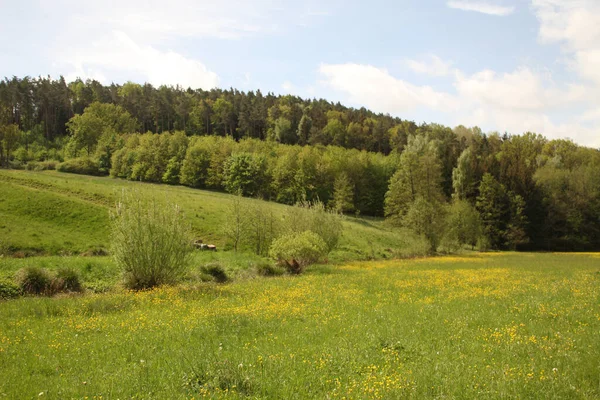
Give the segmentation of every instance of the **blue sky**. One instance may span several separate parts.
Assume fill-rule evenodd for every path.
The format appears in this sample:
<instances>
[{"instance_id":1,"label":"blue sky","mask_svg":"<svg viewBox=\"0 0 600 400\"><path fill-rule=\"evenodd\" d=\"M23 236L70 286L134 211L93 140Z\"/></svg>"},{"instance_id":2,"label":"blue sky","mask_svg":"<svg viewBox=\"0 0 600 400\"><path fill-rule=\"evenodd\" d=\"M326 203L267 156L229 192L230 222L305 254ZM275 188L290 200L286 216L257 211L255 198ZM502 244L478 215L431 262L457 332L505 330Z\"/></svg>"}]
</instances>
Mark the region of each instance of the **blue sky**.
<instances>
[{"instance_id":1,"label":"blue sky","mask_svg":"<svg viewBox=\"0 0 600 400\"><path fill-rule=\"evenodd\" d=\"M19 2L0 0L0 12L5 16L0 27L0 76L64 75L67 80L93 78L106 84L130 81L208 88L218 86L322 98L422 122L436 122L450 125L480 126L483 130L515 133L534 131L551 138L568 137L584 145L600 147L600 0L517 0L327 1L233 0L113 1L92 2L69 0Z\"/></svg>"}]
</instances>

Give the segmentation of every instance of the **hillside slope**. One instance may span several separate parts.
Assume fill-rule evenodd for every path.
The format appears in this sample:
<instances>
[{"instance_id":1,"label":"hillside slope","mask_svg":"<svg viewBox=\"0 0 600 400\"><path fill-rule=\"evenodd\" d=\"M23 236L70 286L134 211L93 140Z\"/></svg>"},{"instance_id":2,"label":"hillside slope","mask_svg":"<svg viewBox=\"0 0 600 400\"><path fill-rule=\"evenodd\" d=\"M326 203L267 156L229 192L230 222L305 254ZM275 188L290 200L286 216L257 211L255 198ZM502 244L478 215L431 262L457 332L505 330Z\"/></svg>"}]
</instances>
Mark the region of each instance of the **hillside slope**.
<instances>
[{"instance_id":1,"label":"hillside slope","mask_svg":"<svg viewBox=\"0 0 600 400\"><path fill-rule=\"evenodd\" d=\"M228 208L235 196L228 194L182 187L133 182L116 179L67 174L51 171L39 172L8 170L0 170L0 249L7 253L76 254L100 248L107 248L109 244L109 210L122 190L135 189L144 196L166 198L182 206L188 216L197 237L226 249L228 245L223 229ZM408 232L387 227L380 219L346 217L343 222L344 230L340 244L331 257L335 259L368 259L398 256L419 252L422 246L421 240ZM282 214L288 206L269 202L275 214ZM255 202L261 200L243 199L247 202Z\"/></svg>"}]
</instances>

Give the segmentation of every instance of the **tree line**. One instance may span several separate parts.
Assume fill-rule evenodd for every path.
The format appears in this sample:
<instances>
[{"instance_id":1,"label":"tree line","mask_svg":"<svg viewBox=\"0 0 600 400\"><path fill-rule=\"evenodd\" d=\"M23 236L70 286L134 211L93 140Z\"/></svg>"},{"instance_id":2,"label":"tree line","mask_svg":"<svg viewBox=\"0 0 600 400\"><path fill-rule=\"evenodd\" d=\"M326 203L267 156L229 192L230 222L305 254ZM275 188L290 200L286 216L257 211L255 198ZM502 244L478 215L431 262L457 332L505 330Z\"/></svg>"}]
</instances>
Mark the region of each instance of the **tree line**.
<instances>
[{"instance_id":1,"label":"tree line","mask_svg":"<svg viewBox=\"0 0 600 400\"><path fill-rule=\"evenodd\" d=\"M459 126L453 129L437 124L420 124L318 100L304 100L297 97L214 89L207 91L133 84L104 86L94 81L76 81L68 84L63 80L16 78L0 82L0 165L12 167L26 166L32 169L57 168L62 171L114 176L127 179L220 190L292 204L318 200L340 212L387 217L391 224L408 226L426 237L434 250L450 237L455 244L494 248L571 249L600 249L600 152L565 140L549 140L535 133L515 135L482 132L479 128Z\"/></svg>"}]
</instances>

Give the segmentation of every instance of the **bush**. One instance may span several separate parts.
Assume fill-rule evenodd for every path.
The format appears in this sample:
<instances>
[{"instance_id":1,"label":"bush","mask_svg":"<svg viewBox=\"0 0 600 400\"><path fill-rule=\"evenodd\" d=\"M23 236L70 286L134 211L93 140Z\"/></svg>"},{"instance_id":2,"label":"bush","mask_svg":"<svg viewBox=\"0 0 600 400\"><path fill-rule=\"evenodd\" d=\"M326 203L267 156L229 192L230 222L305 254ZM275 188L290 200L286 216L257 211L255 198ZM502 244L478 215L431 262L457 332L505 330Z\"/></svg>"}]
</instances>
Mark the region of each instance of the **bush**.
<instances>
[{"instance_id":1,"label":"bush","mask_svg":"<svg viewBox=\"0 0 600 400\"><path fill-rule=\"evenodd\" d=\"M38 295L45 294L51 294L52 287L51 286L52 280L48 272L44 269L37 267L26 267L16 272L15 280L24 294L30 294Z\"/></svg>"},{"instance_id":2,"label":"bush","mask_svg":"<svg viewBox=\"0 0 600 400\"><path fill-rule=\"evenodd\" d=\"M211 262L201 267L200 270L202 274L210 276L215 282L220 283L224 283L230 280L224 268L221 263L217 262Z\"/></svg>"},{"instance_id":3,"label":"bush","mask_svg":"<svg viewBox=\"0 0 600 400\"><path fill-rule=\"evenodd\" d=\"M312 231L307 231L300 233L293 233L282 236L274 241L271 246L269 253L279 264L287 268L288 272L294 274L298 274L302 273L305 267L316 262L328 253L327 245L321 237Z\"/></svg>"},{"instance_id":4,"label":"bush","mask_svg":"<svg viewBox=\"0 0 600 400\"><path fill-rule=\"evenodd\" d=\"M29 170L36 171L51 170L55 170L57 166L58 162L58 161L51 160L49 161L31 161L26 165L26 169Z\"/></svg>"},{"instance_id":5,"label":"bush","mask_svg":"<svg viewBox=\"0 0 600 400\"><path fill-rule=\"evenodd\" d=\"M4 300L14 298L20 296L22 292L18 285L8 281L0 280L0 300Z\"/></svg>"},{"instance_id":6,"label":"bush","mask_svg":"<svg viewBox=\"0 0 600 400\"><path fill-rule=\"evenodd\" d=\"M82 292L83 290L78 272L72 268L60 268L57 272L52 282L53 292Z\"/></svg>"},{"instance_id":7,"label":"bush","mask_svg":"<svg viewBox=\"0 0 600 400\"><path fill-rule=\"evenodd\" d=\"M155 200L146 201L139 193L124 193L112 214L112 224L111 251L118 267L123 271L126 287L133 289L143 289L165 284L172 284L178 282L187 270L193 249L190 228L180 207L173 203L161 204Z\"/></svg>"},{"instance_id":8,"label":"bush","mask_svg":"<svg viewBox=\"0 0 600 400\"><path fill-rule=\"evenodd\" d=\"M275 265L270 262L260 262L255 265L255 268L258 275L263 276L279 276L284 274L285 270L279 266Z\"/></svg>"},{"instance_id":9,"label":"bush","mask_svg":"<svg viewBox=\"0 0 600 400\"><path fill-rule=\"evenodd\" d=\"M328 253L334 249L337 245L341 236L343 227L342 228L341 216L337 213L326 209L323 203L319 201L313 202L302 202L288 209L284 221L284 231L288 233L301 233L307 231L311 231L317 234L322 238L326 245Z\"/></svg>"},{"instance_id":10,"label":"bush","mask_svg":"<svg viewBox=\"0 0 600 400\"><path fill-rule=\"evenodd\" d=\"M89 175L101 176L106 174L100 170L98 162L88 157L83 157L79 158L75 158L67 160L55 166L57 171L71 173Z\"/></svg>"}]
</instances>

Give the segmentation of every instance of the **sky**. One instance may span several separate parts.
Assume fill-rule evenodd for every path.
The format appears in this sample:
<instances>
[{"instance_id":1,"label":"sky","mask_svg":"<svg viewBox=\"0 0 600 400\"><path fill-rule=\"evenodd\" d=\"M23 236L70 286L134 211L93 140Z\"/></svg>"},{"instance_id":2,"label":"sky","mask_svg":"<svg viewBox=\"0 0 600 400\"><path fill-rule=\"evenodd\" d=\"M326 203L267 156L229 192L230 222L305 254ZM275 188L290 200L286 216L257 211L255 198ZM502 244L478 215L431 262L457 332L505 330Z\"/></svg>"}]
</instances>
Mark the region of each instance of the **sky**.
<instances>
[{"instance_id":1,"label":"sky","mask_svg":"<svg viewBox=\"0 0 600 400\"><path fill-rule=\"evenodd\" d=\"M483 131L517 134L532 131L550 138L569 138L582 145L600 148L600 0L396 0L392 1L316 0L174 0L168 1L0 0L0 77L46 76L97 80L105 84L133 82L207 89L218 87L296 95L305 98L320 98L420 122L482 127Z\"/></svg>"}]
</instances>

